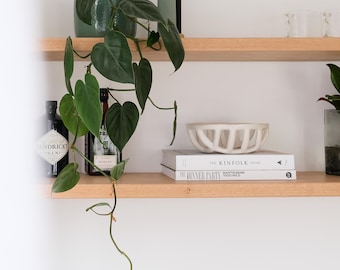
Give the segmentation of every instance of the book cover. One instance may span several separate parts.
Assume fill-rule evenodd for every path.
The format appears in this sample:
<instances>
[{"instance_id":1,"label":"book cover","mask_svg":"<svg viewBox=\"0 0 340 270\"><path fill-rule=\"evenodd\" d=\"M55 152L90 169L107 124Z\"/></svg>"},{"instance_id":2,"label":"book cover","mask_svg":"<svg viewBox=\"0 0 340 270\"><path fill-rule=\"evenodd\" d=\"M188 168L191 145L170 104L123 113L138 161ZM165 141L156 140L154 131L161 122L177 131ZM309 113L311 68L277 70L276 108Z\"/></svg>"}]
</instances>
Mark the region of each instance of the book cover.
<instances>
[{"instance_id":1,"label":"book cover","mask_svg":"<svg viewBox=\"0 0 340 270\"><path fill-rule=\"evenodd\" d=\"M265 150L247 154L224 154L212 153L214 154L203 153L197 150L162 150L162 165L163 165L174 170L295 170L295 162L294 155L285 153Z\"/></svg>"},{"instance_id":2,"label":"book cover","mask_svg":"<svg viewBox=\"0 0 340 270\"><path fill-rule=\"evenodd\" d=\"M214 180L228 180L232 181L243 180L296 180L296 170L228 170L230 171L224 170L173 170L165 166L162 166L162 173L175 180L186 180L184 181L199 180L207 181Z\"/></svg>"}]
</instances>

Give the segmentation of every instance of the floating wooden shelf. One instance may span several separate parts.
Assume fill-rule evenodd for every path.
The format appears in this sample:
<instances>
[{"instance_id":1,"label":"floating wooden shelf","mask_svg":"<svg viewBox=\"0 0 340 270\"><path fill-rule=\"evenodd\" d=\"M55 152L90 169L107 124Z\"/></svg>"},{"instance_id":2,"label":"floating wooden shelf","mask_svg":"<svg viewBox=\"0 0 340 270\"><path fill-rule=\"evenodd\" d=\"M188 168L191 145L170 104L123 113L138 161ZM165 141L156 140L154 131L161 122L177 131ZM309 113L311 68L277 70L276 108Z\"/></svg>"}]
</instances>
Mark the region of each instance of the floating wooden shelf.
<instances>
[{"instance_id":1,"label":"floating wooden shelf","mask_svg":"<svg viewBox=\"0 0 340 270\"><path fill-rule=\"evenodd\" d=\"M184 38L182 39L186 55L185 61L336 61L340 60L340 38ZM40 40L41 47L39 52L42 56L42 60L53 61L59 61L63 60L64 51L66 38L49 38ZM72 40L75 50L82 55L88 54L95 43L104 41L102 38L73 38ZM142 44L141 46L145 57L152 61L168 61L169 59L165 50L155 51L147 48ZM130 42L134 59L137 59L137 51L134 44Z\"/></svg>"},{"instance_id":2,"label":"floating wooden shelf","mask_svg":"<svg viewBox=\"0 0 340 270\"><path fill-rule=\"evenodd\" d=\"M302 196L340 196L340 177L326 175L321 172L299 172L297 181L189 181L175 181L159 173L128 173L123 175L116 187L118 198L202 198L225 197L279 197ZM183 38L183 43L186 55L185 61L340 61L340 38ZM49 185L44 185L44 192L54 198L112 198L112 188L105 177L97 177L82 175L80 182L74 189L64 193L50 194L52 178ZM41 40L38 54L43 61L63 61L66 38L48 38ZM72 38L73 44L76 51L82 55L88 54L95 43L104 41L100 38ZM169 61L166 50L156 51L146 48L142 45L143 55L152 61ZM131 41L130 45L134 59L138 59L137 50L135 46Z\"/></svg>"},{"instance_id":3,"label":"floating wooden shelf","mask_svg":"<svg viewBox=\"0 0 340 270\"><path fill-rule=\"evenodd\" d=\"M282 180L269 181L267 180L259 181L175 181L160 173L125 173L116 186L117 194L118 198L206 198L229 197L297 197L302 196L306 197L319 196L340 196L340 176L331 176L321 172L299 172L296 180L288 181ZM112 188L107 179L101 176L94 176L82 175L80 181L76 187L64 193L50 193L51 187L54 180L50 179L50 184L44 186L44 192L53 198L112 198Z\"/></svg>"}]
</instances>

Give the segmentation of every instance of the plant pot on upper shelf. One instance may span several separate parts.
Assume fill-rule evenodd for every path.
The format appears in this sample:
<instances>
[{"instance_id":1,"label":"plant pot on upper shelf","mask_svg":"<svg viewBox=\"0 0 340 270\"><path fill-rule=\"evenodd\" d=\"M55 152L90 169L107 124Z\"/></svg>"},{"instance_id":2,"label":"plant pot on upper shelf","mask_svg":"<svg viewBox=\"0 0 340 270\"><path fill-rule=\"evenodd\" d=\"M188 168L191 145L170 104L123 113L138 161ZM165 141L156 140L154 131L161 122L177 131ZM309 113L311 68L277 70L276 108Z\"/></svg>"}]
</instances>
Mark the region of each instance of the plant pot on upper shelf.
<instances>
[{"instance_id":1,"label":"plant pot on upper shelf","mask_svg":"<svg viewBox=\"0 0 340 270\"><path fill-rule=\"evenodd\" d=\"M324 111L324 135L325 157L325 168L326 174L335 175L340 175L340 94L335 95L326 95L318 100L323 100L328 102L333 105L335 109L329 109ZM337 65L331 64L326 64L330 69L331 77L331 81L335 88L340 93L340 69Z\"/></svg>"},{"instance_id":2,"label":"plant pot on upper shelf","mask_svg":"<svg viewBox=\"0 0 340 270\"><path fill-rule=\"evenodd\" d=\"M86 14L88 6L83 4L85 2L78 0L74 0L74 28L76 37L104 37L106 33L110 30L108 27L111 23L113 25L113 28L117 29L123 33L128 36L134 37L136 34L136 30L137 26L135 22L133 22L127 18L119 10L115 15L113 21L111 22L111 12L114 12L112 8L112 4L117 4L122 0L95 0L95 4L91 7L91 20L86 23L80 19L82 17L86 22Z\"/></svg>"},{"instance_id":3,"label":"plant pot on upper shelf","mask_svg":"<svg viewBox=\"0 0 340 270\"><path fill-rule=\"evenodd\" d=\"M325 164L326 174L336 175L340 175L340 110L333 109L329 109L324 111L324 132L325 154Z\"/></svg>"}]
</instances>

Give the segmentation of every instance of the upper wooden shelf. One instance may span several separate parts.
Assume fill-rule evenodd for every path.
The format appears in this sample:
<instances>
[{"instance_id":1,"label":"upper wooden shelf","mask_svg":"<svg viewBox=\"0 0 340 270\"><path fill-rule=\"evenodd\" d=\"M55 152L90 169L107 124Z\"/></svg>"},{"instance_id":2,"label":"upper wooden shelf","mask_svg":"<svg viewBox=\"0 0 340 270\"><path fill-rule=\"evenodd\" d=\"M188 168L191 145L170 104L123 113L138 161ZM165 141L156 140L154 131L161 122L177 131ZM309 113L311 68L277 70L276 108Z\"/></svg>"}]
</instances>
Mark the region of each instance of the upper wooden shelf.
<instances>
[{"instance_id":1,"label":"upper wooden shelf","mask_svg":"<svg viewBox=\"0 0 340 270\"><path fill-rule=\"evenodd\" d=\"M305 197L314 196L340 196L340 177L327 175L322 172L299 172L297 176L297 180L289 181L281 180L269 181L268 180L258 181L175 181L166 176L159 173L127 173L123 175L116 187L118 198L206 198L229 197L294 197L301 196ZM50 192L53 179L51 179L49 185L44 185L44 193L49 194L53 198L112 198L112 188L107 179L101 176L94 176L82 175L80 181L76 187L64 193L52 193Z\"/></svg>"},{"instance_id":2,"label":"upper wooden shelf","mask_svg":"<svg viewBox=\"0 0 340 270\"><path fill-rule=\"evenodd\" d=\"M185 61L336 61L340 60L340 38L184 38L182 39L186 54ZM63 60L64 51L66 38L48 38L41 40L40 45L41 45L42 59L49 61L59 61ZM103 38L72 38L74 47L80 54L84 55L88 54L95 43L103 41ZM155 51L141 45L145 57L152 61L168 61L169 59L165 50ZM130 45L132 49L134 59L137 59L137 51L135 46L131 41Z\"/></svg>"}]
</instances>

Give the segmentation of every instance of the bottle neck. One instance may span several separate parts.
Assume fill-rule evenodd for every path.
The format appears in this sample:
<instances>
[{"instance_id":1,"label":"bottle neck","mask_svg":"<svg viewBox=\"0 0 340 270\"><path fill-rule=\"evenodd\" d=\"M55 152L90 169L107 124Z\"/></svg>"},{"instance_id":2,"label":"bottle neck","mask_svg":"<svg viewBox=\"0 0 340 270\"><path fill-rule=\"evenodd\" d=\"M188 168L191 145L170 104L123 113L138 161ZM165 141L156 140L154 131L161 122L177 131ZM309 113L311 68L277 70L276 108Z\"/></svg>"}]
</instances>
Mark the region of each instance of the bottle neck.
<instances>
[{"instance_id":1,"label":"bottle neck","mask_svg":"<svg viewBox=\"0 0 340 270\"><path fill-rule=\"evenodd\" d=\"M47 104L46 106L46 110L47 118L51 120L56 118L56 114L57 106Z\"/></svg>"},{"instance_id":2,"label":"bottle neck","mask_svg":"<svg viewBox=\"0 0 340 270\"><path fill-rule=\"evenodd\" d=\"M105 88L101 88L100 91L100 99L102 107L102 125L104 125L105 121L106 114L108 109L108 90Z\"/></svg>"},{"instance_id":3,"label":"bottle neck","mask_svg":"<svg viewBox=\"0 0 340 270\"><path fill-rule=\"evenodd\" d=\"M102 105L102 125L104 125L105 121L106 113L108 109L108 104L107 102L103 102Z\"/></svg>"}]
</instances>

